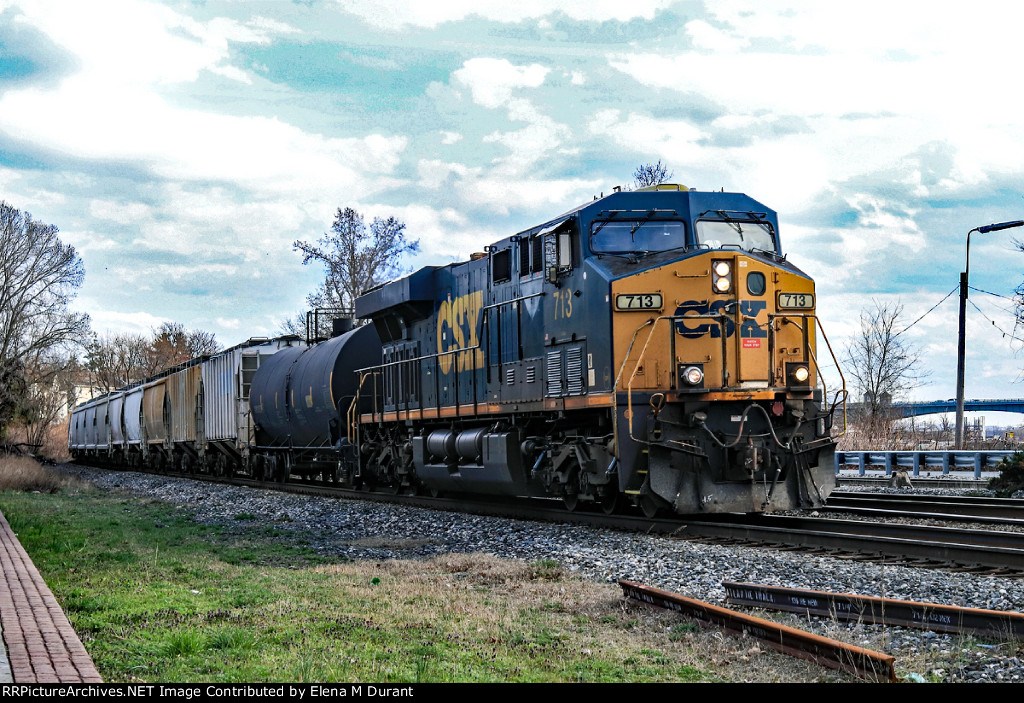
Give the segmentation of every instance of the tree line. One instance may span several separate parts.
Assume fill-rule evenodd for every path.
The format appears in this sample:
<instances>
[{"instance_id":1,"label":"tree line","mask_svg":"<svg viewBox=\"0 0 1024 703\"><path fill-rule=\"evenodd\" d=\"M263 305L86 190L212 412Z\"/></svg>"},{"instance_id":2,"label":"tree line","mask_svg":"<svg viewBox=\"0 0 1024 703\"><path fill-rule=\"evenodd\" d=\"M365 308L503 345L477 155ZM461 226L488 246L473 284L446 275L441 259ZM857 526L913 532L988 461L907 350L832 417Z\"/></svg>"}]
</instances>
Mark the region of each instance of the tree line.
<instances>
[{"instance_id":1,"label":"tree line","mask_svg":"<svg viewBox=\"0 0 1024 703\"><path fill-rule=\"evenodd\" d=\"M74 246L62 241L56 226L42 222L5 201L0 201L0 446L19 444L33 446L44 445L48 431L66 414L68 406L93 394L103 393L134 383L176 364L219 350L214 334L200 330L189 330L179 323L164 323L147 335L125 333L101 336L92 331L89 315L71 309L72 302L84 280L84 265Z\"/></svg>"}]
</instances>

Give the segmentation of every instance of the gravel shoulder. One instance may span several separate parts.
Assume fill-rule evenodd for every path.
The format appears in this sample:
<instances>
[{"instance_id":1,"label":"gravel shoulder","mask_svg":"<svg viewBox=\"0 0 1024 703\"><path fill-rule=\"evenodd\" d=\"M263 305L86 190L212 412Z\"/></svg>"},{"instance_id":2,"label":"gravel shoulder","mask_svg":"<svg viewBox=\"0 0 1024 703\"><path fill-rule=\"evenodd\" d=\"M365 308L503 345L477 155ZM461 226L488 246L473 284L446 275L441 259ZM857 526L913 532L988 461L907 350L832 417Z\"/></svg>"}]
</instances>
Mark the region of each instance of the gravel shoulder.
<instances>
[{"instance_id":1,"label":"gravel shoulder","mask_svg":"<svg viewBox=\"0 0 1024 703\"><path fill-rule=\"evenodd\" d=\"M484 553L521 561L553 560L582 579L610 583L627 579L718 604L724 604L722 581L740 581L1017 612L1024 604L1024 580L947 572L896 565L886 565L768 549L704 544L654 536L430 510L372 502L306 497L248 488L127 472L106 471L65 464L61 468L106 490L114 490L163 501L193 512L197 521L239 531L244 529L237 516L253 516L255 521L295 533L324 556L377 561L421 559L448 554ZM758 612L754 614L896 656L899 675L915 680L969 682L1024 681L1024 643L989 642L896 627L883 628L818 619L810 621L782 614Z\"/></svg>"}]
</instances>

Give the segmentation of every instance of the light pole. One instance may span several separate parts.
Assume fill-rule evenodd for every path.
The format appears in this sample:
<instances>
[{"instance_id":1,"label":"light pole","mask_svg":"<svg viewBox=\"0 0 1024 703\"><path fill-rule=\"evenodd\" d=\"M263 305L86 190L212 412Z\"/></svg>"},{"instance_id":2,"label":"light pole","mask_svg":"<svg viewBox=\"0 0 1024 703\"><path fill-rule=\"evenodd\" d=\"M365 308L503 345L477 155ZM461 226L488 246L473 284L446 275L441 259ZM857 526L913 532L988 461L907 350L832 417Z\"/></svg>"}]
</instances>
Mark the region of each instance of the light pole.
<instances>
[{"instance_id":1,"label":"light pole","mask_svg":"<svg viewBox=\"0 0 1024 703\"><path fill-rule=\"evenodd\" d=\"M960 295L959 318L957 381L956 414L955 449L963 449L963 443L965 358L965 320L968 291L970 236L973 232L985 233L1024 226L1024 220L992 224L975 228L969 231L967 237L965 269L960 276Z\"/></svg>"}]
</instances>

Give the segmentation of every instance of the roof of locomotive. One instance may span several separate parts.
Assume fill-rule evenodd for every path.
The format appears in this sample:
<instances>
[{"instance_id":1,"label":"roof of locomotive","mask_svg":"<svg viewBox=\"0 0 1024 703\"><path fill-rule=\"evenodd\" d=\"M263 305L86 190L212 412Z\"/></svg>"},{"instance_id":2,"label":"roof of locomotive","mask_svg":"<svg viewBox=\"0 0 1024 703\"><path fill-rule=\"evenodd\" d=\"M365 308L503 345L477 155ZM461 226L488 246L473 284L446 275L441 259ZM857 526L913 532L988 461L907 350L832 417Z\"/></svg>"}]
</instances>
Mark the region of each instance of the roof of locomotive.
<instances>
[{"instance_id":1,"label":"roof of locomotive","mask_svg":"<svg viewBox=\"0 0 1024 703\"><path fill-rule=\"evenodd\" d=\"M648 212L659 209L672 211L675 215L690 222L700 219L722 219L726 217L749 216L768 222L775 231L777 252L779 247L777 213L744 193L700 191L677 184L661 184L628 191L617 187L614 192L598 196L551 219L492 243L489 248L497 249L516 239L555 230L571 218L579 221L581 225L615 216L615 214ZM471 259L452 263L445 266L427 266L401 278L381 284L367 291L355 301L355 317L370 318L376 314L396 307L427 303L433 300L433 280L435 271L463 266L478 259L475 254Z\"/></svg>"}]
</instances>

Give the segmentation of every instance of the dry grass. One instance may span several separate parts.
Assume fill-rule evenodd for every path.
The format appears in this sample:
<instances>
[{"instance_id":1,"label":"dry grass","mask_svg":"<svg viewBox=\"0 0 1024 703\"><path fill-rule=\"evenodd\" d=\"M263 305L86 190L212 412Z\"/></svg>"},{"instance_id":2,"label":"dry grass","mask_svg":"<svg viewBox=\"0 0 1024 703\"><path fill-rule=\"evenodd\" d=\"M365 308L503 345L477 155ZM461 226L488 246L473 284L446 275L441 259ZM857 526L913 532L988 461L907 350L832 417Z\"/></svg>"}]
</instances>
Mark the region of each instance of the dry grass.
<instances>
[{"instance_id":1,"label":"dry grass","mask_svg":"<svg viewBox=\"0 0 1024 703\"><path fill-rule=\"evenodd\" d=\"M76 478L42 465L36 460L29 457L8 455L0 455L0 491L55 493L65 489L86 487L86 483Z\"/></svg>"},{"instance_id":2,"label":"dry grass","mask_svg":"<svg viewBox=\"0 0 1024 703\"><path fill-rule=\"evenodd\" d=\"M39 457L44 457L55 462L64 462L71 459L68 447L68 419L53 425L46 429L42 439L42 443L36 453ZM8 442L12 444L29 443L29 435L24 426L15 424L8 427Z\"/></svg>"},{"instance_id":3,"label":"dry grass","mask_svg":"<svg viewBox=\"0 0 1024 703\"><path fill-rule=\"evenodd\" d=\"M778 653L748 637L726 635L715 629L703 630L678 613L655 608L624 598L618 585L577 580L552 561L528 563L501 559L488 554L448 554L425 561L407 560L350 563L320 567L316 571L337 576L349 595L374 603L379 617L411 629L428 620L462 643L490 642L502 650L496 656L516 656L516 647L537 645L516 643L508 634L523 630L527 622L540 621L556 643L559 654L570 660L590 658L622 662L629 668L702 672L693 680L747 682L789 682L856 681L851 677Z\"/></svg>"}]
</instances>

